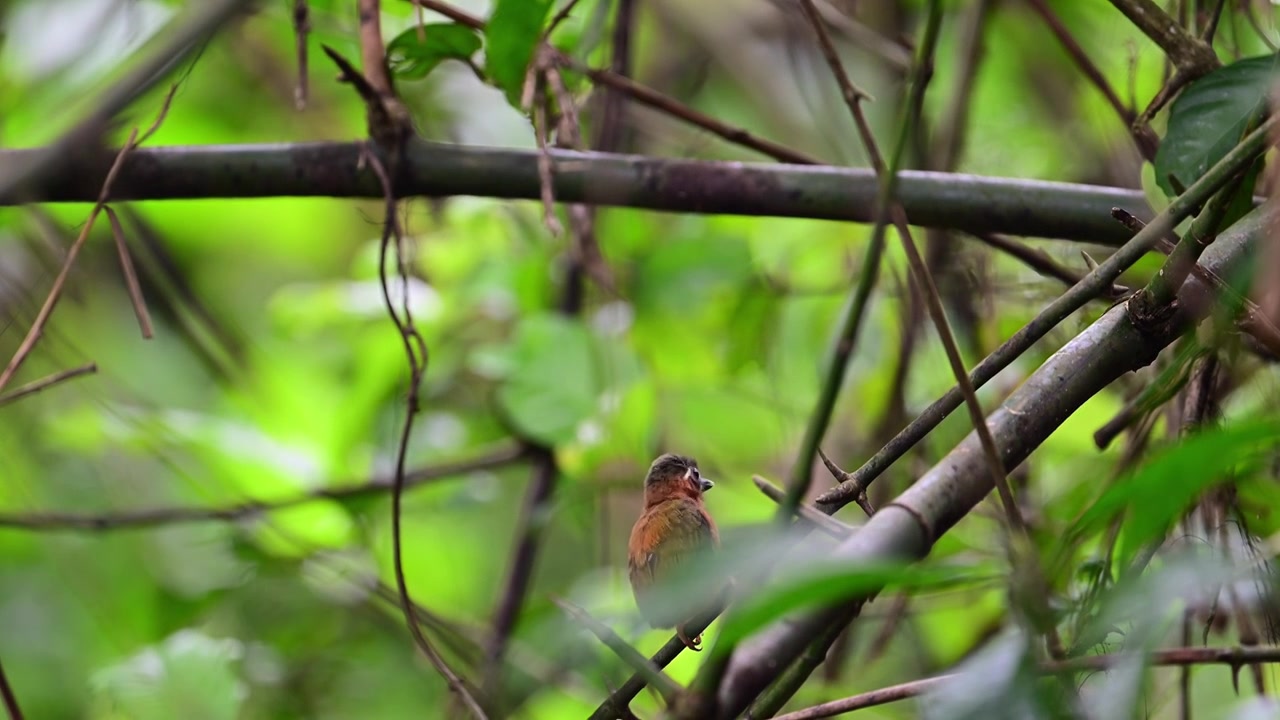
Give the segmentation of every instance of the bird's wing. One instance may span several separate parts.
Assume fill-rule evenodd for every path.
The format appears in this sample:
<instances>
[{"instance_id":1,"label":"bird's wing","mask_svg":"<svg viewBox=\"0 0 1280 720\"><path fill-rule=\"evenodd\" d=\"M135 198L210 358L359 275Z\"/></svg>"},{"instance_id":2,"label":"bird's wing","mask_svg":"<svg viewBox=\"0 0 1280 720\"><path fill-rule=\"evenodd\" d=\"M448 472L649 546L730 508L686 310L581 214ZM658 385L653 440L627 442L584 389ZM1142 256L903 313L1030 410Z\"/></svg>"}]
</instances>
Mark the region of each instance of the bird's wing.
<instances>
[{"instance_id":1,"label":"bird's wing","mask_svg":"<svg viewBox=\"0 0 1280 720\"><path fill-rule=\"evenodd\" d=\"M628 558L629 575L638 605L655 626L670 626L676 622L647 591L654 585L670 579L676 567L699 554L715 548L718 542L718 535L714 524L702 509L692 501L681 498L666 502L649 509L633 529Z\"/></svg>"}]
</instances>

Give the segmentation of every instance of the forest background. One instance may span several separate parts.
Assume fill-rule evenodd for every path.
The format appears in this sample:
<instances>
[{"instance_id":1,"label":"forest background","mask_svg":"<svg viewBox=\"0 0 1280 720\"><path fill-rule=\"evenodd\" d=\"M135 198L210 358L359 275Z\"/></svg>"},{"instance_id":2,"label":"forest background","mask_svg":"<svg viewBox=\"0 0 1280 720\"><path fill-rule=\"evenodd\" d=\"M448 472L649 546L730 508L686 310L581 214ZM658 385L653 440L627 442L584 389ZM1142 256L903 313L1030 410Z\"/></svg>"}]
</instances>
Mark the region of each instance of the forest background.
<instances>
[{"instance_id":1,"label":"forest background","mask_svg":"<svg viewBox=\"0 0 1280 720\"><path fill-rule=\"evenodd\" d=\"M13 718L603 716L676 714L771 715L900 684L878 716L1268 717L1276 681L1268 571L1280 522L1275 456L1280 299L1270 257L1275 129L1267 99L1276 77L1277 8L1264 0L938 0L893 3L822 0L322 1L17 0L0 4L0 143L0 179L0 612L0 698ZM717 486L706 497L743 599L706 632L701 655L640 623L626 581L625 548L648 463L663 450L693 456ZM808 537L798 548L777 536L795 522ZM624 682L637 670L656 691ZM986 413L990 438L972 431Z\"/></svg>"}]
</instances>

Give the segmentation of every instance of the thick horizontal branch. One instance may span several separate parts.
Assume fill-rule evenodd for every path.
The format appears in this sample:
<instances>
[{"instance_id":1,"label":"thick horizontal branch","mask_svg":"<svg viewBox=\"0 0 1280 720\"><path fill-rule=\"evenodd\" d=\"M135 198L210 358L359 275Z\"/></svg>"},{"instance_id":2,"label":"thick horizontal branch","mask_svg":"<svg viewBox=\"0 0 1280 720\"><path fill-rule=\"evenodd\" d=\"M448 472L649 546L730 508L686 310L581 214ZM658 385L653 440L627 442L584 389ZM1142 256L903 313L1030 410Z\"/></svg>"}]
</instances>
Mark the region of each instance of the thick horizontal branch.
<instances>
[{"instance_id":1,"label":"thick horizontal branch","mask_svg":"<svg viewBox=\"0 0 1280 720\"><path fill-rule=\"evenodd\" d=\"M559 202L633 207L672 212L793 217L869 222L873 219L877 183L872 170L820 166L683 160L558 150L552 152L554 195ZM147 200L305 196L382 198L381 184L362 157L367 147L359 143L264 144L260 145L139 148L128 155L113 185L112 200ZM1119 245L1132 234L1110 218L1112 207L1122 207L1146 219L1151 217L1141 191L1119 188L933 172L903 171L897 194L913 224L979 233L999 233ZM536 200L541 197L536 153L520 150L468 147L418 141L410 146L397 187L405 196L474 196ZM0 196L0 205L11 205L24 199L42 202L94 202L116 153L108 150L84 153L25 192ZM24 162L40 150L0 150L0 166Z\"/></svg>"}]
</instances>

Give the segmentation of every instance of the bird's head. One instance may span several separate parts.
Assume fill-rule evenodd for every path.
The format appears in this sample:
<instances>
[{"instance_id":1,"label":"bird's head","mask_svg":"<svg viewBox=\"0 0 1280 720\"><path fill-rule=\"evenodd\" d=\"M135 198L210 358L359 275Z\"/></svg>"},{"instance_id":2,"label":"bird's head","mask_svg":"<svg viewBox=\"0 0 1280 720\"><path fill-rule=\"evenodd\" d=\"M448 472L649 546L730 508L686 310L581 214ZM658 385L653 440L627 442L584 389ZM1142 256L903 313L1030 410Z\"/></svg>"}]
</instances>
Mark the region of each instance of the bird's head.
<instances>
[{"instance_id":1,"label":"bird's head","mask_svg":"<svg viewBox=\"0 0 1280 720\"><path fill-rule=\"evenodd\" d=\"M700 502L704 492L715 486L713 482L701 476L697 463L693 458L668 453L660 456L652 463L645 480L645 503L647 507L674 497L684 496Z\"/></svg>"}]
</instances>

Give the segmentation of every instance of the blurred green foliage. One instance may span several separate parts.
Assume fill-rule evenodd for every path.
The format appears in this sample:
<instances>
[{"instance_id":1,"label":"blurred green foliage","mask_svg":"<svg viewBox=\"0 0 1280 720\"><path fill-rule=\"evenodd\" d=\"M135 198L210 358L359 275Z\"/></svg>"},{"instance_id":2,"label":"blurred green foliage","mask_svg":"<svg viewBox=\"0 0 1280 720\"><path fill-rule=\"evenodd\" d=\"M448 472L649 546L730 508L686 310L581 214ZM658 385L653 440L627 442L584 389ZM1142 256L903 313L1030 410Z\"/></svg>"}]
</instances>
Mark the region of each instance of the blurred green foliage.
<instances>
[{"instance_id":1,"label":"blurred green foliage","mask_svg":"<svg viewBox=\"0 0 1280 720\"><path fill-rule=\"evenodd\" d=\"M640 625L625 582L624 546L647 463L664 449L693 455L718 486L707 498L730 549L774 513L749 476L785 477L814 399L840 305L856 273L869 228L820 221L664 215L628 209L600 210L596 232L617 292L591 286L580 318L554 313L571 241L547 232L539 204L461 198L407 204L414 279L404 288L431 354L409 458L411 468L479 456L514 434L552 447L560 470L530 593L508 655L525 718L584 717L628 672L548 601L551 594L569 597L649 652L670 635ZM140 340L104 222L96 227L51 325L19 382L93 360L99 372L0 409L0 514L110 511L274 501L387 475L393 466L407 383L400 338L385 314L378 279L379 202L284 198L135 203L127 225L158 331L155 340ZM414 650L391 597L390 503L381 495L316 501L240 519L117 531L59 532L0 527L0 657L30 718L236 718L444 716L448 690ZM1143 382L1131 377L1082 406L1025 464L1042 552L1062 561L1052 586L1069 603L1114 580L1094 574L1111 521L1125 516L1125 560L1168 527L1188 503L1232 468L1256 534L1280 531L1278 490L1256 443L1275 439L1272 419L1202 435L1111 483L1120 448L1097 452L1090 437ZM715 116L834 162L861 157L837 94L805 31L790 33L768 2L655 0L638 15L636 76ZM783 612L874 581L915 590L904 617L888 619L889 595L867 606L866 624L893 628L878 662L867 660L874 632L859 632L841 676L802 688L797 706L921 676L953 664L1013 681L1030 649L1024 637L978 647L1012 618L1006 590L991 581L1006 571L998 523L979 511L940 540L925 568L821 568L765 595L735 630L745 632ZM974 80L961 172L1133 186L1152 181L1121 124L1030 11L1007 2L989 15L984 60ZM182 85L152 146L362 138L364 110L317 51L321 42L357 56L352 3L311 2L310 104L294 110L295 61L289 2L269 2L230 27L181 70ZM69 127L183 3L148 0L24 0L2 6L0 138L6 146L39 146ZM474 665L507 572L530 469L522 462L425 483L406 496L404 535L408 584L451 663ZM472 144L533 147L530 123L516 110L536 32L560 3L501 0L483 39L458 26L428 26L434 47L419 46L410 3L384 2L384 32L401 56L401 89L424 136ZM824 447L837 460L856 466L883 442L904 332L906 260L893 242ZM24 336L87 206L0 210L0 344L8 358ZM1105 2L1051 3L1106 76L1140 100L1160 88L1163 56ZM972 345L987 351L1028 321L1060 288L1026 268L956 235L962 269L989 289ZM630 115L631 152L758 160L645 109ZM922 330L901 399L909 419L954 382L931 329ZM552 38L561 49L596 64L605 62L611 2L584 0ZM890 498L970 431L958 412L876 484ZM898 80L868 51L846 46L849 71L880 99L869 108L878 135L890 137ZM935 133L958 81L957 0L949 8L925 113ZM1104 308L1096 305L1062 326L979 394L991 406ZM1224 667L1196 671L1195 717L1213 717L1233 697ZM1261 416L1278 391L1273 369L1255 366L1240 395L1263 400L1228 406L1231 417ZM1255 57L1266 48L1242 20L1222 28L1222 52ZM917 3L902 2L872 20L908 37ZM164 87L136 102L114 140L155 115ZM1057 261L1083 271L1078 246L1037 241ZM687 683L704 658L685 653L668 670ZM1184 572L1179 582L1144 592L1182 597L1197 588ZM483 56L492 87L455 59ZM1006 707L1032 707L1043 696L1008 690ZM919 708L907 703L879 708L880 717L913 717ZM656 715L659 701L643 694L633 706L644 718ZM1159 267L1149 260L1124 279L1136 283ZM484 17L490 6L477 0L455 4Z\"/></svg>"}]
</instances>

